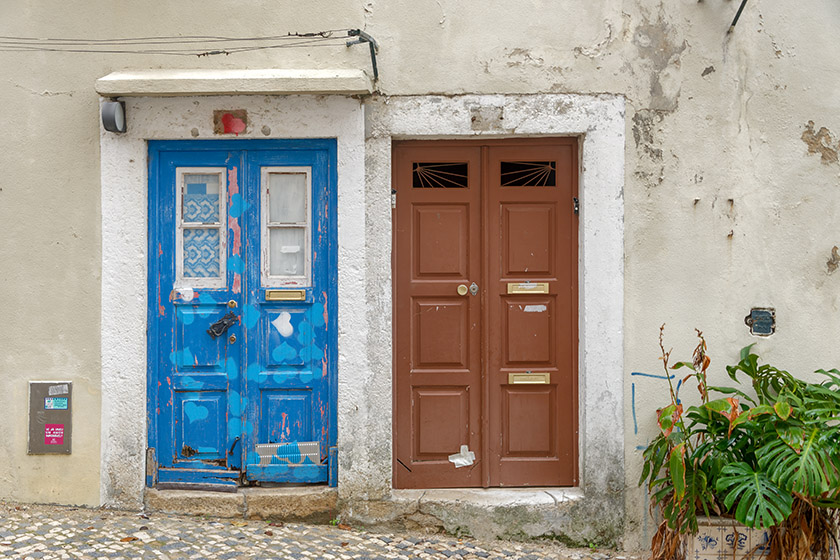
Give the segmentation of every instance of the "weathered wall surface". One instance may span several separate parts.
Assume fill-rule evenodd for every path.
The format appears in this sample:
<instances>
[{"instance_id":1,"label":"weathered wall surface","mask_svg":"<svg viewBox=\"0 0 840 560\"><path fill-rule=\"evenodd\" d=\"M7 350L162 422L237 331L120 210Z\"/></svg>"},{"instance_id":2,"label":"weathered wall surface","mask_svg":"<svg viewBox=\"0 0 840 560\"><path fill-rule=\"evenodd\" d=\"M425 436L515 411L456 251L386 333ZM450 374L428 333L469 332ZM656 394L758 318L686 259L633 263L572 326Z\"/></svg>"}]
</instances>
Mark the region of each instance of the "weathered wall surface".
<instances>
[{"instance_id":1,"label":"weathered wall surface","mask_svg":"<svg viewBox=\"0 0 840 560\"><path fill-rule=\"evenodd\" d=\"M725 33L740 2L727 0L646 0L485 2L445 0L279 3L262 0L232 9L229 3L200 1L143 3L35 3L18 0L0 5L2 35L50 37L103 37L131 37L187 34L249 36L353 27L363 27L379 41L380 92L385 95L540 93L614 94L626 97L624 386L629 546L639 545L650 534L643 494L635 489L641 452L636 449L654 434L653 412L666 393L657 380L630 373L658 373L656 337L660 323L667 322L667 341L681 357L690 354L694 326L706 332L714 367L735 359L739 348L752 341L742 320L752 306L776 307L778 332L757 344L761 355L793 371L840 365L837 258L831 252L840 242L836 225L840 212L840 73L835 55L840 6L835 0L804 0L796 4L751 0L733 33ZM99 503L100 411L100 226L98 101L92 82L113 70L143 68L370 67L365 47L350 48L283 49L205 58L128 54L74 54L42 52L0 52L0 114L7 130L0 140L3 165L0 187L2 295L7 324L0 360L0 407L4 412L0 442L0 498L94 504ZM70 457L26 456L26 385L35 379L66 379L75 382L74 449ZM367 350L369 368L390 367L371 344ZM368 253L367 266L380 270L389 260ZM368 216L368 232L375 229L382 210ZM386 333L368 336L369 343L387 344ZM376 271L369 276L368 292L378 287ZM72 484L59 474L73 473Z\"/></svg>"}]
</instances>

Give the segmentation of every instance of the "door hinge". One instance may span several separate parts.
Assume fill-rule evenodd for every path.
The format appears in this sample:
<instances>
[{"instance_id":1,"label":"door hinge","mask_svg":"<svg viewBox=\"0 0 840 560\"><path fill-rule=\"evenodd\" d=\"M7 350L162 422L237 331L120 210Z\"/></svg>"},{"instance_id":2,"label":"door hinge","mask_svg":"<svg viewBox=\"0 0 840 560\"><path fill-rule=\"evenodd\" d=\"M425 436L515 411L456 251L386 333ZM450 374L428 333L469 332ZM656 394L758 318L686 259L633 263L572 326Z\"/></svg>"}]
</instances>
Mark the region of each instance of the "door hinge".
<instances>
[{"instance_id":1,"label":"door hinge","mask_svg":"<svg viewBox=\"0 0 840 560\"><path fill-rule=\"evenodd\" d=\"M155 448L147 448L146 453L146 477L154 477L157 471L157 464L156 459Z\"/></svg>"},{"instance_id":2,"label":"door hinge","mask_svg":"<svg viewBox=\"0 0 840 560\"><path fill-rule=\"evenodd\" d=\"M580 205L579 200L577 197L573 197L573 207L574 213L575 215L579 215L580 209Z\"/></svg>"},{"instance_id":3,"label":"door hinge","mask_svg":"<svg viewBox=\"0 0 840 560\"><path fill-rule=\"evenodd\" d=\"M391 205L392 209L396 209L396 199L397 191L393 188L391 191Z\"/></svg>"}]
</instances>

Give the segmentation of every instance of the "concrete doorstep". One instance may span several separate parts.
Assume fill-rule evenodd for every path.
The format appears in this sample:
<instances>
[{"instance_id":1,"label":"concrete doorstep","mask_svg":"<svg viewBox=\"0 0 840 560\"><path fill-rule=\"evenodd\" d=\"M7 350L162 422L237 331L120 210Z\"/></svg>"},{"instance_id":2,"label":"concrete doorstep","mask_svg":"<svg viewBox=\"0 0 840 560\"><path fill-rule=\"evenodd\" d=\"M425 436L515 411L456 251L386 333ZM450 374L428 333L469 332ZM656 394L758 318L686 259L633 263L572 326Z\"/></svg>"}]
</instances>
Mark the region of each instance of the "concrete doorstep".
<instances>
[{"instance_id":1,"label":"concrete doorstep","mask_svg":"<svg viewBox=\"0 0 840 560\"><path fill-rule=\"evenodd\" d=\"M337 517L337 489L324 486L307 486L303 487L261 488L240 488L234 493L187 490L161 490L147 487L144 499L145 509L150 512L230 518L261 519L274 519L286 521L300 521L310 523L327 523Z\"/></svg>"}]
</instances>

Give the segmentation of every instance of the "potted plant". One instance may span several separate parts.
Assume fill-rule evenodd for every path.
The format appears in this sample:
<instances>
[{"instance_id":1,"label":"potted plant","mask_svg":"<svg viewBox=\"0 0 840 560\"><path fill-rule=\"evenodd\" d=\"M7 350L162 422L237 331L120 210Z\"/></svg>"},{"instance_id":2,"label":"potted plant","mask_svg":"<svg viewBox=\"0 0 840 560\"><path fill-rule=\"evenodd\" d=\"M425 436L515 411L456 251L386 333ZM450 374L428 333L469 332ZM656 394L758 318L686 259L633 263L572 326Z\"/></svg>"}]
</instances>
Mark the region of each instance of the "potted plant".
<instances>
[{"instance_id":1,"label":"potted plant","mask_svg":"<svg viewBox=\"0 0 840 560\"><path fill-rule=\"evenodd\" d=\"M760 363L750 344L742 350L738 364L725 368L733 383L729 386L710 386L706 376L711 362L702 333L697 330L698 342L691 361L669 363L671 352L664 349L664 324L660 330L661 358L669 384L670 404L656 411L660 433L646 446L640 485L646 484L651 494L651 505L663 518L651 542L652 560L684 560L688 539L698 532L698 515L730 517L748 528L768 528L769 540L767 548L748 550L748 556L759 557L759 553L770 560L837 559L837 535L840 507L840 370L818 370L821 382L807 382L773 366ZM678 394L682 385L695 380L701 404L685 408ZM684 368L690 372L679 381L673 373Z\"/></svg>"}]
</instances>

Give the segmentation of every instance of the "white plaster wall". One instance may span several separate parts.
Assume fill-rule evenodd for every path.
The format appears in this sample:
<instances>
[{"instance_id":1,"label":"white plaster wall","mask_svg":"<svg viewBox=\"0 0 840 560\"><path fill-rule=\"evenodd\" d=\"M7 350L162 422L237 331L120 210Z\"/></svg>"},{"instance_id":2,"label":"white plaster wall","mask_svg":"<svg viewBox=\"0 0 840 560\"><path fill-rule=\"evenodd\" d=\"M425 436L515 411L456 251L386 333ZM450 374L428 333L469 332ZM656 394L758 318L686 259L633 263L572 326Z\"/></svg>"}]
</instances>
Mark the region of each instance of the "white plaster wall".
<instances>
[{"instance_id":1,"label":"white plaster wall","mask_svg":"<svg viewBox=\"0 0 840 560\"><path fill-rule=\"evenodd\" d=\"M337 96L213 96L178 98L127 98L126 105L128 132L122 135L101 132L102 192L102 434L100 503L114 507L142 508L145 465L146 427L147 219L147 140L213 138L213 110L218 109L243 108L249 113L249 130L238 138L337 138L338 146L339 311L338 324L339 361L338 366L339 418L345 417L353 402L362 400L358 392L365 370L366 311L360 293L364 293L365 219L364 196L364 137L363 112L359 100ZM339 422L339 462L347 452L347 441L355 438L351 426ZM349 469L342 476L353 476Z\"/></svg>"},{"instance_id":2,"label":"white plaster wall","mask_svg":"<svg viewBox=\"0 0 840 560\"><path fill-rule=\"evenodd\" d=\"M709 340L714 380L725 380L722 366L736 358L739 348L752 341L742 321L752 305L777 307L778 329L773 338L758 339L761 355L797 373L840 364L839 274L826 268L832 247L840 244L836 225L840 216L840 165L831 156L840 146L840 75L835 55L840 6L836 0L804 0L794 3L750 0L735 31L726 33L739 2L732 0L590 0L498 2L471 0L416 0L410 3L379 0L312 0L305 5L256 0L243 9L218 1L45 3L11 0L0 4L4 34L41 37L104 37L157 36L184 33L251 36L320 29L364 28L379 41L380 92L389 96L481 94L607 94L625 97L625 234L623 407L629 546L644 545L652 532L643 493L636 489L643 446L656 431L653 411L662 404L665 391L654 379L630 376L632 372L658 373L657 328L667 321L667 342L680 358L691 354L694 326L701 328ZM9 70L0 81L0 118L8 125L0 140L0 222L5 228L0 240L0 302L10 324L0 348L0 409L8 412L0 438L0 496L26 500L95 504L99 501L100 267L102 246L98 106L93 81L115 70L138 68L370 68L367 50L359 48L271 50L217 57L0 52L0 66ZM77 399L73 455L67 458L26 456L26 380L42 377L74 379ZM370 327L390 308L384 295L391 292L378 274L365 273L362 285L375 307L367 309L367 367L378 372L386 366L376 346L388 344L390 334ZM376 233L390 212L377 203L365 214L366 235ZM368 166L367 198L388 197L378 189L388 171ZM352 419L354 429L375 430L377 409ZM370 135L368 151L387 151L387 131ZM366 266L382 270L384 256L368 244ZM802 142L809 120L824 133L820 142ZM372 465L363 455L389 452L389 448L353 450L347 457ZM384 392L380 377L370 377L366 385ZM73 472L74 484L60 483L64 472ZM442 134L427 127L416 134Z\"/></svg>"}]
</instances>

